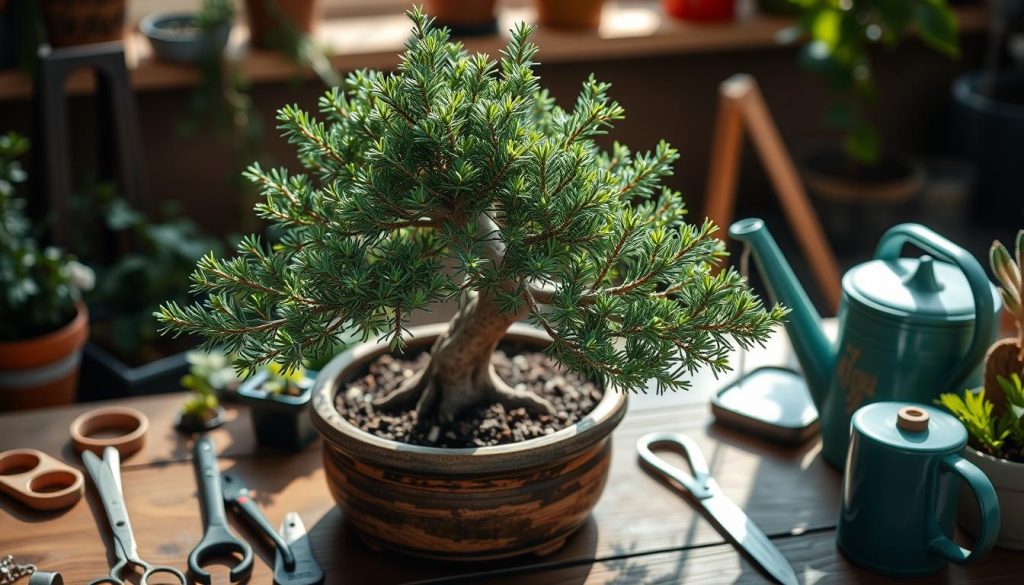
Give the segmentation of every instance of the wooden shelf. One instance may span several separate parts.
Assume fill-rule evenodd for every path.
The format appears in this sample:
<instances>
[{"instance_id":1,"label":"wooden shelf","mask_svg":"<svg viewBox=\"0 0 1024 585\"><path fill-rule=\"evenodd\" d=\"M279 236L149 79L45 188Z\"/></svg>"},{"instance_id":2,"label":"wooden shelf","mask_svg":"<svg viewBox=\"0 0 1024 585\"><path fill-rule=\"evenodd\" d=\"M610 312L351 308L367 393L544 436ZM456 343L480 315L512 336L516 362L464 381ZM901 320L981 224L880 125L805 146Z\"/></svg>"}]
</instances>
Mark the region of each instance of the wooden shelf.
<instances>
[{"instance_id":1,"label":"wooden shelf","mask_svg":"<svg viewBox=\"0 0 1024 585\"><path fill-rule=\"evenodd\" d=\"M600 30L579 32L539 28L532 39L540 46L539 61L547 63L620 59L649 56L777 47L779 33L794 24L791 19L753 14L733 22L712 24L684 22L665 17L658 1L646 0L629 2L608 2ZM315 36L330 51L336 69L347 71L363 68L386 69L393 68L409 34L410 23L402 14L383 15L327 20L322 22ZM145 91L188 87L197 83L197 73L194 68L161 62L153 56L148 42L139 32L132 32L126 42L126 52L133 85L138 91ZM240 62L243 71L252 83L269 83L312 75L276 53L248 49L248 31L243 24L233 30L228 50L229 57ZM19 70L0 71L0 101L26 99L31 95L31 80ZM956 8L962 32L981 31L987 26L989 12L982 6ZM505 38L504 34L463 40L469 51L494 54L504 46ZM502 12L500 30L506 31L517 21L535 21L533 8L512 8ZM92 76L84 72L69 79L67 90L72 94L89 93L93 86Z\"/></svg>"}]
</instances>

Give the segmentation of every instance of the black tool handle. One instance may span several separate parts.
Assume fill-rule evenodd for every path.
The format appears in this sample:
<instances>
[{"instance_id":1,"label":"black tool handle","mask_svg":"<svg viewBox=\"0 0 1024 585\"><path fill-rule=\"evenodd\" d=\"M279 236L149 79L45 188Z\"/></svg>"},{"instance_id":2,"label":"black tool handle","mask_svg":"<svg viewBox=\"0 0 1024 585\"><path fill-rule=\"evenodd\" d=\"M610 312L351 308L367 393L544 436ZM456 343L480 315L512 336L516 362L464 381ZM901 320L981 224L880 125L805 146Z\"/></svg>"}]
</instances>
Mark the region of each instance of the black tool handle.
<instances>
[{"instance_id":1,"label":"black tool handle","mask_svg":"<svg viewBox=\"0 0 1024 585\"><path fill-rule=\"evenodd\" d=\"M198 439L194 446L194 455L199 487L199 493L204 513L205 522L207 527L218 526L227 527L227 521L222 493L221 480L216 454L212 440L205 436Z\"/></svg>"},{"instance_id":2,"label":"black tool handle","mask_svg":"<svg viewBox=\"0 0 1024 585\"><path fill-rule=\"evenodd\" d=\"M244 516L270 539L272 540L277 550L281 553L283 561L288 571L294 570L295 564L295 558L291 548L277 532L262 513L258 505L250 497L242 495L235 498L232 501L239 511Z\"/></svg>"}]
</instances>

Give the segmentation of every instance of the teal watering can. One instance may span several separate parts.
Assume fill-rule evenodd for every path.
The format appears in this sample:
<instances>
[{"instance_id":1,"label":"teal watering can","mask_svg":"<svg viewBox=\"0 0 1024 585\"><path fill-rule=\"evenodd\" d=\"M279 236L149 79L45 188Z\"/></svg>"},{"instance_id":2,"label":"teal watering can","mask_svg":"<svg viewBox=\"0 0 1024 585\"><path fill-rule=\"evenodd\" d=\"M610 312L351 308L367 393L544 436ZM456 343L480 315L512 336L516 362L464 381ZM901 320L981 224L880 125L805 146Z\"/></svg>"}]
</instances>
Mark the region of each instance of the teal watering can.
<instances>
[{"instance_id":1,"label":"teal watering can","mask_svg":"<svg viewBox=\"0 0 1024 585\"><path fill-rule=\"evenodd\" d=\"M731 225L729 235L748 246L773 302L781 303L791 310L785 325L818 412L822 430L822 456L832 465L842 468L846 455L852 415L859 407L882 400L930 404L941 394L979 385L984 354L996 336L1001 299L977 260L963 249L922 225L900 224L887 231L877 246L875 259L852 268L843 276L837 341L833 344L823 331L820 317L761 219L744 219ZM929 254L916 259L899 257L904 244L912 243Z\"/></svg>"}]
</instances>

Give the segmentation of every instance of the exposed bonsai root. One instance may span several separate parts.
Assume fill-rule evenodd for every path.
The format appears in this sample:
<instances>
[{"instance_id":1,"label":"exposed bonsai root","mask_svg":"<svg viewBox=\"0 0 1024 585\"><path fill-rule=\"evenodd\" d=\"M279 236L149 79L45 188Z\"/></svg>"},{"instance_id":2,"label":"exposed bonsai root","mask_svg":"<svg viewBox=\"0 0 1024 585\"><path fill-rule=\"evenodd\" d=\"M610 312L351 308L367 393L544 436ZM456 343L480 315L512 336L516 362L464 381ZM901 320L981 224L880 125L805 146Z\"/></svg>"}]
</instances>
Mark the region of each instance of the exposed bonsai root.
<instances>
[{"instance_id":1,"label":"exposed bonsai root","mask_svg":"<svg viewBox=\"0 0 1024 585\"><path fill-rule=\"evenodd\" d=\"M523 408L533 414L540 414L555 415L555 409L551 402L531 391L515 389L507 385L497 374L492 366L489 366L489 375L491 386L492 401L503 404L506 409Z\"/></svg>"},{"instance_id":2,"label":"exposed bonsai root","mask_svg":"<svg viewBox=\"0 0 1024 585\"><path fill-rule=\"evenodd\" d=\"M378 408L385 409L398 409L418 401L423 393L426 386L426 373L429 368L417 372L411 377L404 381L402 385L389 393L385 396L378 398L373 401L373 405Z\"/></svg>"}]
</instances>

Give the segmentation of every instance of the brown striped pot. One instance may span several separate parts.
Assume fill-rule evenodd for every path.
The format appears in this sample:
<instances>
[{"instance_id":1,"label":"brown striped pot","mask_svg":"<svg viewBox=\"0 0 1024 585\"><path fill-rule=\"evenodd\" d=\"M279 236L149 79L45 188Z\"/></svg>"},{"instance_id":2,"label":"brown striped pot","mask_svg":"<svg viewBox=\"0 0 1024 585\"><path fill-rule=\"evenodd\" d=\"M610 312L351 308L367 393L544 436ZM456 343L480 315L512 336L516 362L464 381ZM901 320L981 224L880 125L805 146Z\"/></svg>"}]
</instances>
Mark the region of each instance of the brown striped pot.
<instances>
[{"instance_id":1,"label":"brown striped pot","mask_svg":"<svg viewBox=\"0 0 1024 585\"><path fill-rule=\"evenodd\" d=\"M557 550L572 533L584 524L605 487L611 456L610 434L626 413L626 393L607 391L592 413L570 427L547 436L501 446L453 449L417 446L380 438L352 426L335 408L335 396L351 380L365 372L370 361L389 351L387 344L364 343L338 356L320 372L313 390L313 422L325 439L324 462L329 489L345 517L371 545L420 556L457 560L479 560L506 557L529 552L544 554ZM537 351L551 342L543 332L517 323L509 329L505 342ZM428 349L447 324L412 328L408 345L411 353Z\"/></svg>"},{"instance_id":2,"label":"brown striped pot","mask_svg":"<svg viewBox=\"0 0 1024 585\"><path fill-rule=\"evenodd\" d=\"M28 339L0 343L0 412L66 405L74 402L83 347L88 339L88 313L85 304L79 304L74 319L56 331Z\"/></svg>"}]
</instances>

